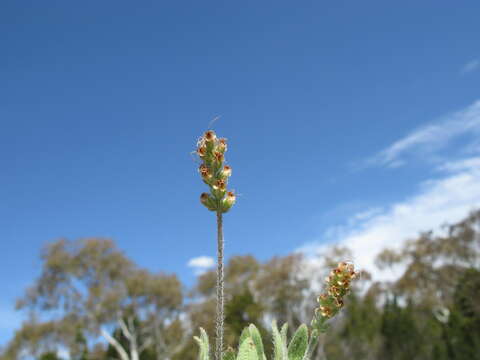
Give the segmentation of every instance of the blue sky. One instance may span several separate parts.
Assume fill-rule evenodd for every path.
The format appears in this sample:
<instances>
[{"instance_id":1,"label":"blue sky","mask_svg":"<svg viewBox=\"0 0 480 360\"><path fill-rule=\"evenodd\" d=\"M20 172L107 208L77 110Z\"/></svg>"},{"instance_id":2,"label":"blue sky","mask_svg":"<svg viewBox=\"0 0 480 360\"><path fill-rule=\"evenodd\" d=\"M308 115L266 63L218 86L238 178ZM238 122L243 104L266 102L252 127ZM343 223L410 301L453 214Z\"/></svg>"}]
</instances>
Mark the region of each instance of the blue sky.
<instances>
[{"instance_id":1,"label":"blue sky","mask_svg":"<svg viewBox=\"0 0 480 360\"><path fill-rule=\"evenodd\" d=\"M190 155L196 141L214 117L220 116L214 127L219 134L229 139L228 163L234 168L230 184L239 194L238 203L225 219L226 255L251 253L263 260L299 249L313 255L328 243L343 243L354 248L357 262L368 269L373 251L400 244L404 238L448 221L459 220L480 203L480 42L479 2L465 0L461 5L435 1L388 3L380 1L293 2L283 1L130 2L122 1L5 1L0 6L0 278L3 293L0 299L0 344L6 341L22 318L13 311L13 302L40 273L40 247L59 238L110 237L141 267L177 273L189 285L208 258L189 268L191 259L215 255L214 216L199 205L198 195L206 189L196 173L197 165Z\"/></svg>"}]
</instances>

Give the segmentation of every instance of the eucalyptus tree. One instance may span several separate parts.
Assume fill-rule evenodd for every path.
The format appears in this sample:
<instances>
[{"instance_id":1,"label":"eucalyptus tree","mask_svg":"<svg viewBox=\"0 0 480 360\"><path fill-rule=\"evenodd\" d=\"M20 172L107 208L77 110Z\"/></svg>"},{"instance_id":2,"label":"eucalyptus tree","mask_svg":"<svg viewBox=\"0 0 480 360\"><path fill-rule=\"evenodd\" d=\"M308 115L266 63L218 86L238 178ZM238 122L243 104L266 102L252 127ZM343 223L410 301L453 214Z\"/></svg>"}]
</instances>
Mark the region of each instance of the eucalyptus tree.
<instances>
[{"instance_id":1,"label":"eucalyptus tree","mask_svg":"<svg viewBox=\"0 0 480 360\"><path fill-rule=\"evenodd\" d=\"M142 352L152 346L158 355L158 359L167 359L170 355L171 347L165 337L171 327L178 326L177 320L180 314L183 299L181 284L175 275L160 273L154 273L138 267L117 248L112 240L100 238L89 238L76 241L60 240L46 246L41 256L43 266L41 274L35 282L17 302L17 308L29 311L32 320L25 322L7 349L9 353L35 352L35 347L46 339L66 347L74 358L78 352L78 333L91 341L101 338L113 347L121 360L139 360ZM119 342L112 334L114 329L119 329L127 341L126 345ZM35 333L35 337L27 336L28 341L22 341L27 330ZM181 329L177 329L177 334L182 334Z\"/></svg>"},{"instance_id":2,"label":"eucalyptus tree","mask_svg":"<svg viewBox=\"0 0 480 360\"><path fill-rule=\"evenodd\" d=\"M380 269L396 266L403 267L402 275L393 283L390 290L398 295L402 295L426 306L448 306L452 304L455 288L466 268L480 269L480 210L477 210L460 222L444 227L443 231L437 232L430 231L420 234L417 238L410 240L399 250L386 249L378 255L376 262Z\"/></svg>"}]
</instances>

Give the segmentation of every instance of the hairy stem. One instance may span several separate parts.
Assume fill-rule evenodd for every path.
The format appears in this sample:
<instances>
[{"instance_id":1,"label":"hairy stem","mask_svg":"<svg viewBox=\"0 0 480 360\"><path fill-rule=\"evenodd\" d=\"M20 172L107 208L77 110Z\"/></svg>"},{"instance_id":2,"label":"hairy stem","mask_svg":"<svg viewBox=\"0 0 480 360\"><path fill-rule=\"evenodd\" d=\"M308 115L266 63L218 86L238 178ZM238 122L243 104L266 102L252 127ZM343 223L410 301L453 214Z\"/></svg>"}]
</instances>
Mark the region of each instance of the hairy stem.
<instances>
[{"instance_id":1,"label":"hairy stem","mask_svg":"<svg viewBox=\"0 0 480 360\"><path fill-rule=\"evenodd\" d=\"M217 215L217 280L216 295L217 299L216 308L216 349L215 356L216 360L222 360L223 343L224 327L224 287L223 250L224 246L223 233L223 225L222 212L218 210Z\"/></svg>"}]
</instances>

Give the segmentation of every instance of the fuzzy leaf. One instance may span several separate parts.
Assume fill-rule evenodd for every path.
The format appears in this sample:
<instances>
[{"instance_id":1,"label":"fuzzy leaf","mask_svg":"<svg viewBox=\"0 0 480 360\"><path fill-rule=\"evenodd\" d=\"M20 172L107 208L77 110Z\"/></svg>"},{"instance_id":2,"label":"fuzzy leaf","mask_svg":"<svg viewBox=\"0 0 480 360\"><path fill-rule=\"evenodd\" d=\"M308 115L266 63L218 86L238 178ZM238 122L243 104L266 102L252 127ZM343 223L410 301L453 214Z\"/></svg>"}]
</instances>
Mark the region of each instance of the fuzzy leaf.
<instances>
[{"instance_id":1,"label":"fuzzy leaf","mask_svg":"<svg viewBox=\"0 0 480 360\"><path fill-rule=\"evenodd\" d=\"M198 359L201 360L209 360L209 343L208 336L203 328L200 328L200 338L196 336L194 336L195 341L196 341L199 346L200 350Z\"/></svg>"},{"instance_id":2,"label":"fuzzy leaf","mask_svg":"<svg viewBox=\"0 0 480 360\"><path fill-rule=\"evenodd\" d=\"M310 335L310 337L307 351L303 359L304 360L311 360L312 358L313 353L318 343L319 336L319 332L318 329L313 329Z\"/></svg>"},{"instance_id":3,"label":"fuzzy leaf","mask_svg":"<svg viewBox=\"0 0 480 360\"><path fill-rule=\"evenodd\" d=\"M248 338L244 340L240 346L238 355L236 360L260 360L262 359L258 357L256 348L254 343L250 336Z\"/></svg>"},{"instance_id":4,"label":"fuzzy leaf","mask_svg":"<svg viewBox=\"0 0 480 360\"><path fill-rule=\"evenodd\" d=\"M288 360L302 360L307 352L308 344L308 329L306 325L302 324L297 330L294 335L288 347Z\"/></svg>"},{"instance_id":5,"label":"fuzzy leaf","mask_svg":"<svg viewBox=\"0 0 480 360\"><path fill-rule=\"evenodd\" d=\"M261 360L264 358L264 349L262 339L260 334L257 328L252 324L250 324L249 327L250 336L254 343L257 351L258 358Z\"/></svg>"},{"instance_id":6,"label":"fuzzy leaf","mask_svg":"<svg viewBox=\"0 0 480 360\"><path fill-rule=\"evenodd\" d=\"M277 325L275 321L272 321L272 331L274 347L274 360L288 360L287 355L287 351L286 344L283 340L282 336L278 330L278 329Z\"/></svg>"},{"instance_id":7,"label":"fuzzy leaf","mask_svg":"<svg viewBox=\"0 0 480 360\"><path fill-rule=\"evenodd\" d=\"M287 337L288 331L288 323L284 323L281 329L281 334L283 342L285 345L286 347L288 343Z\"/></svg>"},{"instance_id":8,"label":"fuzzy leaf","mask_svg":"<svg viewBox=\"0 0 480 360\"><path fill-rule=\"evenodd\" d=\"M248 327L245 327L242 331L241 336L240 334L239 344L239 348L245 339L246 340L250 335L250 332Z\"/></svg>"}]
</instances>

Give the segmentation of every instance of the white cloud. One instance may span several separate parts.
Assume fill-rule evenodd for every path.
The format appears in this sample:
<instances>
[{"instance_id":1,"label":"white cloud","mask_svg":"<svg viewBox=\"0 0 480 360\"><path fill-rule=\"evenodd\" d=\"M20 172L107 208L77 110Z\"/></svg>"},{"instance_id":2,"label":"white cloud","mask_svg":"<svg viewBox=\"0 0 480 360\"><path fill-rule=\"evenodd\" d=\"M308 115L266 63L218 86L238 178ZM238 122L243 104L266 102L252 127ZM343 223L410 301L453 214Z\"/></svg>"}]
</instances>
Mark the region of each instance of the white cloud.
<instances>
[{"instance_id":1,"label":"white cloud","mask_svg":"<svg viewBox=\"0 0 480 360\"><path fill-rule=\"evenodd\" d=\"M203 273L210 268L214 266L215 262L213 258L212 257L204 256L200 256L191 259L188 261L187 266L193 268L196 275L199 275Z\"/></svg>"},{"instance_id":2,"label":"white cloud","mask_svg":"<svg viewBox=\"0 0 480 360\"><path fill-rule=\"evenodd\" d=\"M461 171L466 170L472 170L480 168L480 157L471 157L473 158L468 158L457 161L452 162L448 162L438 167L438 170L442 171L453 172Z\"/></svg>"},{"instance_id":3,"label":"white cloud","mask_svg":"<svg viewBox=\"0 0 480 360\"><path fill-rule=\"evenodd\" d=\"M464 109L449 115L437 121L417 129L394 143L367 160L365 164L370 166L375 165L386 166L391 168L403 166L407 163L405 158L411 156L427 158L436 152L446 147L453 141L461 136L469 136L480 133L480 99ZM466 149L476 139L469 139L465 145Z\"/></svg>"},{"instance_id":4,"label":"white cloud","mask_svg":"<svg viewBox=\"0 0 480 360\"><path fill-rule=\"evenodd\" d=\"M479 59L475 59L470 61L463 66L461 70L461 74L466 74L474 71L480 68L480 61Z\"/></svg>"},{"instance_id":5,"label":"white cloud","mask_svg":"<svg viewBox=\"0 0 480 360\"><path fill-rule=\"evenodd\" d=\"M335 243L346 246L352 250L354 255L353 260L357 266L373 273L376 279L387 279L396 275L387 272L379 273L374 264L375 256L385 248L399 248L408 238L414 238L422 231L439 229L443 224L458 222L467 216L469 212L480 206L480 156L448 163L437 169L443 176L425 182L421 184L417 193L400 202L391 204L383 209L375 208L374 211L369 210L353 215L344 225L333 227L327 230L326 235ZM309 243L299 250L312 254L312 251L323 252L327 245Z\"/></svg>"}]
</instances>

